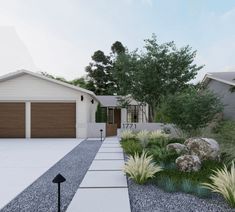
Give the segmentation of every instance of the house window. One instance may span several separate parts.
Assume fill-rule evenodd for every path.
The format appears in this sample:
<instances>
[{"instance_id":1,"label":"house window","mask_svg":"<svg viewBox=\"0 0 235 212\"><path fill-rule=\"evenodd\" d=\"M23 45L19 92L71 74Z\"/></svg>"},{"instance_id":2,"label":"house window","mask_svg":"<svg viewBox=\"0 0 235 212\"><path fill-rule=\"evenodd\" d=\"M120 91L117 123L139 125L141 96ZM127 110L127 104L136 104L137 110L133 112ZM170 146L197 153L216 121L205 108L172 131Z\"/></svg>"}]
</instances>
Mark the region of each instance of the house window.
<instances>
[{"instance_id":1,"label":"house window","mask_svg":"<svg viewBox=\"0 0 235 212\"><path fill-rule=\"evenodd\" d=\"M135 105L130 105L132 106L128 106L127 109L127 122L130 123L135 123L139 122L139 106Z\"/></svg>"}]
</instances>

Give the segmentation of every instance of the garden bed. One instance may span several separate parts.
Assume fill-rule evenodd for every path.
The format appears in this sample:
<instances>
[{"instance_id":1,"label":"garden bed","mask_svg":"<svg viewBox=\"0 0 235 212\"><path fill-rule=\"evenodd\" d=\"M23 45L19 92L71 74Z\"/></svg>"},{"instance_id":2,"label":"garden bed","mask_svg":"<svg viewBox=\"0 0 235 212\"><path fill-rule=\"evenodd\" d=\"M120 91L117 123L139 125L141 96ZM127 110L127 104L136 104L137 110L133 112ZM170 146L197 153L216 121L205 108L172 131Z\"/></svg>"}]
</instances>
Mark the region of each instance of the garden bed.
<instances>
[{"instance_id":1,"label":"garden bed","mask_svg":"<svg viewBox=\"0 0 235 212\"><path fill-rule=\"evenodd\" d=\"M222 196L216 194L212 194L210 198L205 199L199 198L193 195L179 192L172 193L166 192L154 185L151 181L144 185L139 185L129 179L128 182L129 193L131 208L131 212L172 212L170 211L178 212L193 212L197 211L204 212L230 212L235 211L235 209L231 209L228 205L224 200Z\"/></svg>"}]
</instances>

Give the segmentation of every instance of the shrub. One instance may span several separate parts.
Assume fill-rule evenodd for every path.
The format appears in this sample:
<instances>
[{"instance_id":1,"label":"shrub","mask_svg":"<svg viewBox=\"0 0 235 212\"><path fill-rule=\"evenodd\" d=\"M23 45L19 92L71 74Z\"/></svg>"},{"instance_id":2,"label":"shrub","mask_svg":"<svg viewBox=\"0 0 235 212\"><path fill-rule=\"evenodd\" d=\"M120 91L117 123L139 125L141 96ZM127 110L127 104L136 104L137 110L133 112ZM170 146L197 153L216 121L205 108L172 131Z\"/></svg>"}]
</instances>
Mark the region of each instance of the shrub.
<instances>
[{"instance_id":1,"label":"shrub","mask_svg":"<svg viewBox=\"0 0 235 212\"><path fill-rule=\"evenodd\" d=\"M164 190L168 192L176 192L178 189L177 184L172 178L168 177L160 177L157 181L157 185Z\"/></svg>"},{"instance_id":2,"label":"shrub","mask_svg":"<svg viewBox=\"0 0 235 212\"><path fill-rule=\"evenodd\" d=\"M136 136L139 141L140 141L141 145L145 148L147 145L149 141L149 132L146 130L142 130L136 134L138 135Z\"/></svg>"},{"instance_id":3,"label":"shrub","mask_svg":"<svg viewBox=\"0 0 235 212\"><path fill-rule=\"evenodd\" d=\"M214 118L216 114L222 112L223 107L221 103L219 98L211 92L204 90L198 90L194 88L190 88L181 93L177 93L174 95L168 96L163 102L164 107L162 113L167 117L168 117L173 124L176 124L177 127L191 135L196 132L200 129L208 125Z\"/></svg>"},{"instance_id":4,"label":"shrub","mask_svg":"<svg viewBox=\"0 0 235 212\"><path fill-rule=\"evenodd\" d=\"M140 184L144 184L149 178L153 178L155 173L156 173L162 170L162 168L151 161L153 160L152 155L148 156L146 152L143 152L140 156L137 154L133 155L135 156L130 156L127 162L125 163L124 168L124 172L132 179L137 183Z\"/></svg>"},{"instance_id":5,"label":"shrub","mask_svg":"<svg viewBox=\"0 0 235 212\"><path fill-rule=\"evenodd\" d=\"M231 154L226 152L222 152L220 156L220 158L221 162L225 164L227 166L231 166L232 165L232 161L235 161L235 156Z\"/></svg>"},{"instance_id":6,"label":"shrub","mask_svg":"<svg viewBox=\"0 0 235 212\"><path fill-rule=\"evenodd\" d=\"M183 179L181 183L181 190L186 193L192 193L194 190L194 185L192 181L188 179Z\"/></svg>"},{"instance_id":7,"label":"shrub","mask_svg":"<svg viewBox=\"0 0 235 212\"><path fill-rule=\"evenodd\" d=\"M175 160L179 155L177 153L168 151L166 147L156 147L154 148L153 148L149 150L151 154L152 154L155 161L159 162L163 162L164 164L168 164L174 162L175 162Z\"/></svg>"},{"instance_id":8,"label":"shrub","mask_svg":"<svg viewBox=\"0 0 235 212\"><path fill-rule=\"evenodd\" d=\"M194 194L201 198L207 198L211 196L211 194L210 190L200 185L196 185L196 189L194 190Z\"/></svg>"},{"instance_id":9,"label":"shrub","mask_svg":"<svg viewBox=\"0 0 235 212\"><path fill-rule=\"evenodd\" d=\"M143 149L140 143L137 141L133 139L132 140L122 141L121 140L121 145L125 153L128 155L134 156L136 154L140 155L142 153Z\"/></svg>"},{"instance_id":10,"label":"shrub","mask_svg":"<svg viewBox=\"0 0 235 212\"><path fill-rule=\"evenodd\" d=\"M220 193L226 200L230 205L231 207L235 208L235 170L234 163L233 161L231 167L230 172L225 164L222 169L218 169L213 171L214 174L210 176L211 183L202 183L202 185L206 188L210 189L213 192Z\"/></svg>"},{"instance_id":11,"label":"shrub","mask_svg":"<svg viewBox=\"0 0 235 212\"><path fill-rule=\"evenodd\" d=\"M178 143L183 144L185 142L185 138L172 137L168 139L168 144L171 143Z\"/></svg>"},{"instance_id":12,"label":"shrub","mask_svg":"<svg viewBox=\"0 0 235 212\"><path fill-rule=\"evenodd\" d=\"M134 132L128 129L127 130L123 130L121 133L121 138L122 140L126 140L135 138L135 134L133 133Z\"/></svg>"},{"instance_id":13,"label":"shrub","mask_svg":"<svg viewBox=\"0 0 235 212\"><path fill-rule=\"evenodd\" d=\"M164 138L167 137L168 137L168 135L160 130L156 130L149 133L149 138L153 140L164 137Z\"/></svg>"}]
</instances>

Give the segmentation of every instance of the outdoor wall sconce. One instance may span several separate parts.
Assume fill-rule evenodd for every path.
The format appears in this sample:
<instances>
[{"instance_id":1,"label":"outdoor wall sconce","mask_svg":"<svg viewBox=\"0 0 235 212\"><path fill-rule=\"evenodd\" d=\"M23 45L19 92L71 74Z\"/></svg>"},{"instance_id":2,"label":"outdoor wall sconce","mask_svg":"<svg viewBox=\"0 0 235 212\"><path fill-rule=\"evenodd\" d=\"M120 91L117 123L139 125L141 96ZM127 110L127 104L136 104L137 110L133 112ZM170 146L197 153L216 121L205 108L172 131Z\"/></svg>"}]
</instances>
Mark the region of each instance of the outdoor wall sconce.
<instances>
[{"instance_id":1,"label":"outdoor wall sconce","mask_svg":"<svg viewBox=\"0 0 235 212\"><path fill-rule=\"evenodd\" d=\"M81 101L85 100L84 99L83 95L81 95Z\"/></svg>"},{"instance_id":2,"label":"outdoor wall sconce","mask_svg":"<svg viewBox=\"0 0 235 212\"><path fill-rule=\"evenodd\" d=\"M92 98L91 103L94 104L94 100Z\"/></svg>"}]
</instances>

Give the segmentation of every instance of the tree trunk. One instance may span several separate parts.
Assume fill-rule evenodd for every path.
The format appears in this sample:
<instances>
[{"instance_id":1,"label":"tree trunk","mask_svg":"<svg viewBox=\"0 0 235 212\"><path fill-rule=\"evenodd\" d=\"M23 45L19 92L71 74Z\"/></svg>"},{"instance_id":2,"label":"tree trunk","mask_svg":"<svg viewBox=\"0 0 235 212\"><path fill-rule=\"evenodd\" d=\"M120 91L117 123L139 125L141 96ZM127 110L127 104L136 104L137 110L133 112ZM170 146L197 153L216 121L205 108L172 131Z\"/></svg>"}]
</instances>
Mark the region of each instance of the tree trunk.
<instances>
[{"instance_id":1,"label":"tree trunk","mask_svg":"<svg viewBox=\"0 0 235 212\"><path fill-rule=\"evenodd\" d=\"M154 122L155 120L155 106L149 105L149 122Z\"/></svg>"}]
</instances>

